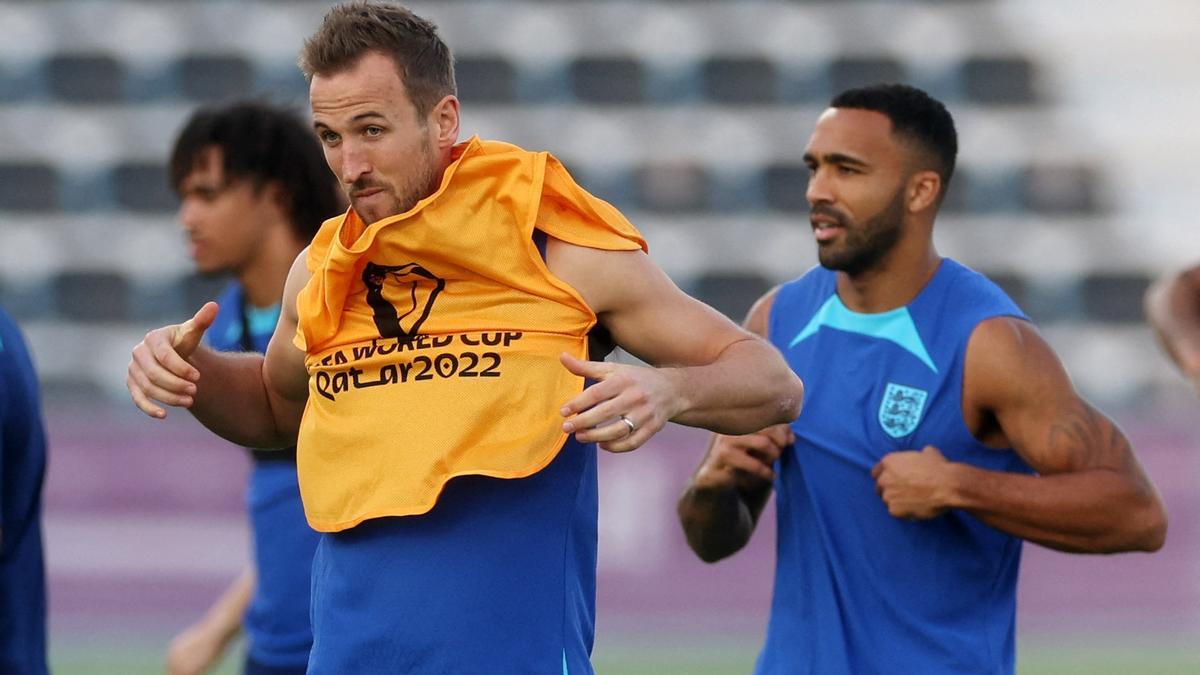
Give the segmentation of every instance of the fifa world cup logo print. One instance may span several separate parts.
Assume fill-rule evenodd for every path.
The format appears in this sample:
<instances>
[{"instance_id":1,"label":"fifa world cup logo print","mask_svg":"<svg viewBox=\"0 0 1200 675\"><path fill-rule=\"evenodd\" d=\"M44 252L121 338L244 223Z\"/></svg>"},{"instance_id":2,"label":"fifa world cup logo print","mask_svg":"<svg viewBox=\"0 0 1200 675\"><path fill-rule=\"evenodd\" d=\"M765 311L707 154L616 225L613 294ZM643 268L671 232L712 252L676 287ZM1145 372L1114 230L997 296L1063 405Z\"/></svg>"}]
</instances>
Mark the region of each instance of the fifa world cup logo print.
<instances>
[{"instance_id":1,"label":"fifa world cup logo print","mask_svg":"<svg viewBox=\"0 0 1200 675\"><path fill-rule=\"evenodd\" d=\"M415 262L402 265L384 265L368 262L363 271L362 279L366 287L366 302L372 308L374 322L381 336L385 338L395 338L402 344L408 344L416 338L422 325L429 315L436 299L446 282Z\"/></svg>"}]
</instances>

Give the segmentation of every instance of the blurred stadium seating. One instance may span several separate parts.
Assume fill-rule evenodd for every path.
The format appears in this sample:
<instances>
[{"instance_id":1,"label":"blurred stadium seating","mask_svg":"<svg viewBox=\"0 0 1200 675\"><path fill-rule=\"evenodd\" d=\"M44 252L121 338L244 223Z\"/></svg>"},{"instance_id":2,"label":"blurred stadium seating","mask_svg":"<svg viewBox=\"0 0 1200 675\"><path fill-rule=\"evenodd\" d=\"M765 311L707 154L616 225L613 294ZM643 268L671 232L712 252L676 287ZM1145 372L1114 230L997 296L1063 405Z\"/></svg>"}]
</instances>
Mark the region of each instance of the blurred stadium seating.
<instances>
[{"instance_id":1,"label":"blurred stadium seating","mask_svg":"<svg viewBox=\"0 0 1200 675\"><path fill-rule=\"evenodd\" d=\"M1137 171L1175 153L1193 157L1200 148L1200 133L1178 138L1168 130L1181 119L1153 109L1152 123L1138 127L1109 112L1122 97L1138 96L1142 72L1122 65L1096 37L1118 23L1148 56L1192 46L1179 63L1194 63L1200 51L1176 31L1120 14L1125 3L1016 0L810 0L680 1L462 0L410 4L437 22L456 53L465 132L555 152L586 187L622 208L649 238L652 254L682 287L738 319L762 291L815 263L800 156L812 124L830 96L845 87L882 80L908 80L946 101L959 123L960 165L936 230L939 249L996 278L1046 331L1084 392L1102 403L1135 409L1181 388L1141 322L1140 294L1161 270L1200 257L1200 232L1173 217L1189 212L1193 178L1137 179ZM0 300L28 331L50 400L125 403L124 377L130 348L149 327L183 319L219 290L222 281L194 277L176 223L164 164L173 137L194 106L249 95L307 110L307 87L294 64L299 45L330 3L306 1L7 0L0 10ZM1103 79L1081 80L1066 66L1089 58L1113 64ZM77 423L67 443L69 461L85 461L90 431ZM1192 2L1161 3L1179 26L1195 25ZM1122 134L1141 151L1114 148L1112 137ZM72 492L60 484L48 496L68 504ZM1074 40L1048 40L1050 23ZM219 476L223 466L200 469L198 475ZM651 506L670 510L670 494Z\"/></svg>"},{"instance_id":2,"label":"blurred stadium seating","mask_svg":"<svg viewBox=\"0 0 1200 675\"><path fill-rule=\"evenodd\" d=\"M587 186L628 212L651 240L652 249L680 285L739 318L761 291L812 264L814 247L805 233L805 170L798 160L812 122L832 94L848 86L883 80L910 80L946 100L958 119L964 151L939 230L941 250L1014 285L1036 320L1094 334L1138 320L1137 292L1162 265L1161 251L1115 245L1121 207L1102 157L1090 151L1092 138L1061 123L1039 54L1005 31L996 2L597 3L560 2L451 2L413 5L437 20L457 53L466 131L556 152ZM307 87L293 64L299 42L327 5L320 2L8 2L0 8L0 24L15 27L0 68L0 125L11 131L0 155L0 275L0 296L36 336L61 331L63 322L87 320L71 333L81 345L132 340L146 325L180 319L193 309L197 286L174 230L174 201L163 169L171 138L194 105L253 95L304 110ZM51 389L71 389L80 382L122 396L118 366L96 359L80 370L43 357L43 373ZM1098 381L1098 395L1120 401L1138 397L1169 374L1149 363L1136 377Z\"/></svg>"}]
</instances>

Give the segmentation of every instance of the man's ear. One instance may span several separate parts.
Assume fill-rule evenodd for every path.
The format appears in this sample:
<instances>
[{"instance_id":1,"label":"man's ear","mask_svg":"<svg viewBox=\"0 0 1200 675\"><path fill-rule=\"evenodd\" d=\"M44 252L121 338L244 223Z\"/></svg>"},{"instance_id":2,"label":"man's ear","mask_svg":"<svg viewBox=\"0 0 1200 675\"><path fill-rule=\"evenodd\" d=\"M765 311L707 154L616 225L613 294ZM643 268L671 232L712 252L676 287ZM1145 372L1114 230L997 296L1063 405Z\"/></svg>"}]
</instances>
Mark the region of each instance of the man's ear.
<instances>
[{"instance_id":1,"label":"man's ear","mask_svg":"<svg viewBox=\"0 0 1200 675\"><path fill-rule=\"evenodd\" d=\"M431 110L427 120L436 130L436 144L439 150L447 150L458 142L460 127L460 103L456 96L448 95L440 100Z\"/></svg>"},{"instance_id":2,"label":"man's ear","mask_svg":"<svg viewBox=\"0 0 1200 675\"><path fill-rule=\"evenodd\" d=\"M919 213L937 205L940 201L944 187L941 177L935 170L924 170L915 173L909 177L906 189L906 208L913 213Z\"/></svg>"}]
</instances>

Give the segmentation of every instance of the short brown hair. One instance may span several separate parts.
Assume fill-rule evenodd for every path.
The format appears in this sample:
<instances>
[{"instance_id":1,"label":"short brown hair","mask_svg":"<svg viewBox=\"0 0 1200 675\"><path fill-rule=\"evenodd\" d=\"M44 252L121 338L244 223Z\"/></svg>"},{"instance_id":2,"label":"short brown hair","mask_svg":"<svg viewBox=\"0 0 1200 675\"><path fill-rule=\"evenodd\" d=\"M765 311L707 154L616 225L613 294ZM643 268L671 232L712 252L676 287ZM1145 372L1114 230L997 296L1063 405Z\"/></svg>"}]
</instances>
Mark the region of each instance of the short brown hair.
<instances>
[{"instance_id":1,"label":"short brown hair","mask_svg":"<svg viewBox=\"0 0 1200 675\"><path fill-rule=\"evenodd\" d=\"M438 34L436 25L396 3L358 0L337 5L328 12L316 32L305 41L298 63L308 81L316 74L328 75L351 67L368 52L377 51L391 57L395 63L407 92L419 115L424 116L446 95L456 95L453 54Z\"/></svg>"}]
</instances>

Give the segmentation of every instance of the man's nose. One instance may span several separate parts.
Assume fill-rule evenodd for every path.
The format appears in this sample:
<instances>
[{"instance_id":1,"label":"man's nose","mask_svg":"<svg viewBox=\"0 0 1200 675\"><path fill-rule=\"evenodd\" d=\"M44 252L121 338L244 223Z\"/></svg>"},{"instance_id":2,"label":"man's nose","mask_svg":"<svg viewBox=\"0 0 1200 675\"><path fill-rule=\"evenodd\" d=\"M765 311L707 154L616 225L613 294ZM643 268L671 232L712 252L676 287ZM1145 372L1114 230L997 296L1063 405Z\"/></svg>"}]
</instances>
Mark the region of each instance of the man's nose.
<instances>
[{"instance_id":1,"label":"man's nose","mask_svg":"<svg viewBox=\"0 0 1200 675\"><path fill-rule=\"evenodd\" d=\"M823 202L832 202L832 191L825 171L818 169L810 173L806 190L806 198L810 205L814 205Z\"/></svg>"},{"instance_id":2,"label":"man's nose","mask_svg":"<svg viewBox=\"0 0 1200 675\"><path fill-rule=\"evenodd\" d=\"M343 142L343 152L341 172L341 179L344 184L351 185L365 175L371 173L372 167L363 149L357 144L350 142Z\"/></svg>"}]
</instances>

